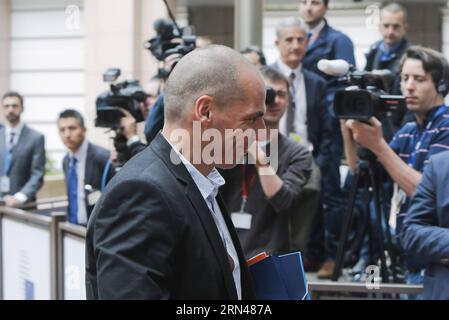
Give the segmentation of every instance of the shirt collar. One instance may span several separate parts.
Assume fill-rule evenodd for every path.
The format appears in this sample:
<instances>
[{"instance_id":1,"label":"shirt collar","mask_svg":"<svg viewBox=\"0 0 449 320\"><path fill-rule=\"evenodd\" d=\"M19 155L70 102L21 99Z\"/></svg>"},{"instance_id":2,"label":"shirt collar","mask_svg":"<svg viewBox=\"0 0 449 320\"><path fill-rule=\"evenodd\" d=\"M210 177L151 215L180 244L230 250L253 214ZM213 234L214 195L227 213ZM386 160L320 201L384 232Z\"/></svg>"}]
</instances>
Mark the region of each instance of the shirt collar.
<instances>
[{"instance_id":1,"label":"shirt collar","mask_svg":"<svg viewBox=\"0 0 449 320\"><path fill-rule=\"evenodd\" d=\"M82 159L87 156L88 142L85 138L83 142L77 151L73 153L69 151L70 157L74 157L73 156L77 159L77 161L83 160Z\"/></svg>"},{"instance_id":2,"label":"shirt collar","mask_svg":"<svg viewBox=\"0 0 449 320\"><path fill-rule=\"evenodd\" d=\"M310 32L311 38L317 38L319 34L325 26L326 24L326 22L324 18L317 26L312 29L310 29Z\"/></svg>"},{"instance_id":3,"label":"shirt collar","mask_svg":"<svg viewBox=\"0 0 449 320\"><path fill-rule=\"evenodd\" d=\"M280 60L279 59L278 64L279 68L281 72L282 73L288 78L292 72L293 73L294 73L297 78L301 73L302 71L302 64L301 62L297 68L292 70L292 69Z\"/></svg>"},{"instance_id":4,"label":"shirt collar","mask_svg":"<svg viewBox=\"0 0 449 320\"><path fill-rule=\"evenodd\" d=\"M209 199L215 199L218 193L218 189L225 184L225 180L221 175L216 168L213 168L206 178L197 168L192 165L190 161L185 158L170 142L166 139L176 153L177 154L191 176L198 188L202 196L206 201Z\"/></svg>"},{"instance_id":5,"label":"shirt collar","mask_svg":"<svg viewBox=\"0 0 449 320\"><path fill-rule=\"evenodd\" d=\"M17 137L20 136L21 133L24 127L24 123L21 121L16 125L18 126L12 127L8 124L6 124L6 131L8 135L12 132L14 132Z\"/></svg>"},{"instance_id":6,"label":"shirt collar","mask_svg":"<svg viewBox=\"0 0 449 320\"><path fill-rule=\"evenodd\" d=\"M388 47L385 43L384 41L381 41L379 48L384 54L391 55L396 54L399 50L402 44L405 40L406 39L402 39L393 45Z\"/></svg>"},{"instance_id":7,"label":"shirt collar","mask_svg":"<svg viewBox=\"0 0 449 320\"><path fill-rule=\"evenodd\" d=\"M418 125L420 124L417 122L417 126L422 129L423 128L425 128L428 124L429 122L435 120L434 118L436 113L440 108L440 107L445 106L447 109L447 106L443 105L441 106L436 106L429 110L426 116L425 120L424 120L422 125Z\"/></svg>"}]
</instances>

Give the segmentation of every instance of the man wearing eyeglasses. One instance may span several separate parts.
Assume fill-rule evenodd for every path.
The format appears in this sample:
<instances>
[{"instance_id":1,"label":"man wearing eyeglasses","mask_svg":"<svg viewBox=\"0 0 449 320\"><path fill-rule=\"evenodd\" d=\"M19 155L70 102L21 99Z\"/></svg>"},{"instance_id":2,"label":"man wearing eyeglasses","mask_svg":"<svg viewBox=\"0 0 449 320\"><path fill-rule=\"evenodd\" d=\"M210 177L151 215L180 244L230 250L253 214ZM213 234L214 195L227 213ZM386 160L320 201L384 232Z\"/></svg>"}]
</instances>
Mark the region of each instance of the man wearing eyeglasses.
<instances>
[{"instance_id":1,"label":"man wearing eyeglasses","mask_svg":"<svg viewBox=\"0 0 449 320\"><path fill-rule=\"evenodd\" d=\"M297 209L304 194L304 188L310 177L312 166L311 153L307 150L307 146L293 141L275 131L279 129L279 122L288 107L288 80L278 71L270 67L262 67L261 72L266 85L272 88L275 96L271 101L267 101L265 114L263 118L268 131L267 136L271 138L265 142L261 142L257 148L249 148L250 158L247 163L238 166L230 170L223 170L222 174L227 183L220 190L226 205L232 213L231 217L238 234L245 255L248 259L262 252L280 254L289 252L295 249L291 235L290 225L294 215L305 215ZM268 163L267 154L271 161L276 155L277 150L277 165L272 162Z\"/></svg>"}]
</instances>

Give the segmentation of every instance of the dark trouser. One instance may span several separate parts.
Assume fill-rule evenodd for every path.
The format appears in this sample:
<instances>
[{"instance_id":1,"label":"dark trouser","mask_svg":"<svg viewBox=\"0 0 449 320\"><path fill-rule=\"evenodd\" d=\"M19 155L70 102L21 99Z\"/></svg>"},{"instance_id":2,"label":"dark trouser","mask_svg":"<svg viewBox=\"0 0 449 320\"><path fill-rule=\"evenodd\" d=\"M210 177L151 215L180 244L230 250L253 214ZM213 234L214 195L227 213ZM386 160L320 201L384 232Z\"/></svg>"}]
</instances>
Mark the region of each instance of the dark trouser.
<instances>
[{"instance_id":1,"label":"dark trouser","mask_svg":"<svg viewBox=\"0 0 449 320\"><path fill-rule=\"evenodd\" d=\"M335 259L337 250L339 237L341 232L341 221L343 217L345 204L341 189L340 173L339 169L343 152L343 145L339 122L335 121L333 133L334 132L331 148L332 157L324 170L322 175L321 192L322 192L319 211L315 217L313 222L307 249L307 258L314 261L322 261L325 259Z\"/></svg>"}]
</instances>

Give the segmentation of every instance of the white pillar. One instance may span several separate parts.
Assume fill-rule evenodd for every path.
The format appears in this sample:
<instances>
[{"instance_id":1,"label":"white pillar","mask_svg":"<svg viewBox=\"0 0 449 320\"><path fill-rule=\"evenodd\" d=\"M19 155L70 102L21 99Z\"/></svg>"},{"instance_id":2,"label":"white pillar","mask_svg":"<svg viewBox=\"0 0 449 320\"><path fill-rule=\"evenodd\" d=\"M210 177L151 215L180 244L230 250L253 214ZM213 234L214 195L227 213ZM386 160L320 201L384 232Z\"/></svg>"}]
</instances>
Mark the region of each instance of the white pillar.
<instances>
[{"instance_id":1,"label":"white pillar","mask_svg":"<svg viewBox=\"0 0 449 320\"><path fill-rule=\"evenodd\" d=\"M263 16L263 0L235 0L235 12L234 45L237 50L239 50L249 45L255 45L262 46Z\"/></svg>"},{"instance_id":2,"label":"white pillar","mask_svg":"<svg viewBox=\"0 0 449 320\"><path fill-rule=\"evenodd\" d=\"M9 89L10 58L10 40L9 42L10 34L10 1L0 1L0 96Z\"/></svg>"},{"instance_id":3,"label":"white pillar","mask_svg":"<svg viewBox=\"0 0 449 320\"><path fill-rule=\"evenodd\" d=\"M121 80L128 79L139 79L143 85L157 70L157 62L143 46L143 42L154 35L153 22L158 18L166 16L166 10L162 1L146 0L85 0L86 48L86 113L88 121L89 137L93 142L112 149L113 145L111 140L104 134L105 130L94 127L94 121L96 117L95 100L100 93L109 89L108 85L103 82L102 75L105 70L113 67L121 69L122 75Z\"/></svg>"}]
</instances>

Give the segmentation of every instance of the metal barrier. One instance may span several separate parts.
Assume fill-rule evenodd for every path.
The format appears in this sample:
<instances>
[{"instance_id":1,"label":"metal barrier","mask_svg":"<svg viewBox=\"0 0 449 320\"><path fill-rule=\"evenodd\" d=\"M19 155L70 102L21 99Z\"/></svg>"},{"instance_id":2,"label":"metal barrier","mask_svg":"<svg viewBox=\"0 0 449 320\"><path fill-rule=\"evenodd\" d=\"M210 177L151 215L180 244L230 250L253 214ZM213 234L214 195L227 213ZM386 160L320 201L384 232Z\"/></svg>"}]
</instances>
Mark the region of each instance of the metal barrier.
<instances>
[{"instance_id":1,"label":"metal barrier","mask_svg":"<svg viewBox=\"0 0 449 320\"><path fill-rule=\"evenodd\" d=\"M0 299L49 299L53 300L78 299L85 299L85 248L86 228L65 222L66 212L54 212L65 204L66 199L58 198L39 202L46 205L45 210L51 210L51 214L48 216L0 206ZM337 282L323 281L310 281L308 285L312 299L318 299L327 293L334 296L339 295L345 298L357 297L357 295L383 295L392 296L402 294L416 295L422 293L424 287L401 284L379 284L379 288L371 289L364 283ZM34 207L39 212L39 204ZM8 264L3 263L8 259Z\"/></svg>"},{"instance_id":2,"label":"metal barrier","mask_svg":"<svg viewBox=\"0 0 449 320\"><path fill-rule=\"evenodd\" d=\"M333 282L321 282L317 281L308 283L309 291L311 293L312 299L319 299L319 296L323 293L330 293L363 294L397 295L401 294L414 295L421 294L423 290L423 286L417 285L395 284L381 284L376 288L371 289L364 283L355 283Z\"/></svg>"},{"instance_id":3,"label":"metal barrier","mask_svg":"<svg viewBox=\"0 0 449 320\"><path fill-rule=\"evenodd\" d=\"M28 212L18 209L13 209L5 207L0 207L0 299L56 299L58 293L56 260L58 248L57 235L57 224L65 219L66 212L54 212L48 217ZM8 263L4 264L7 259Z\"/></svg>"},{"instance_id":4,"label":"metal barrier","mask_svg":"<svg viewBox=\"0 0 449 320\"><path fill-rule=\"evenodd\" d=\"M86 227L75 225L66 222L58 223L58 267L58 300L86 300L85 281L85 249Z\"/></svg>"},{"instance_id":5,"label":"metal barrier","mask_svg":"<svg viewBox=\"0 0 449 320\"><path fill-rule=\"evenodd\" d=\"M85 246L86 228L65 222L67 202L67 196L57 198L43 199L36 202L27 204L18 209L0 207L0 299L38 299L42 300L71 299L85 299Z\"/></svg>"}]
</instances>

